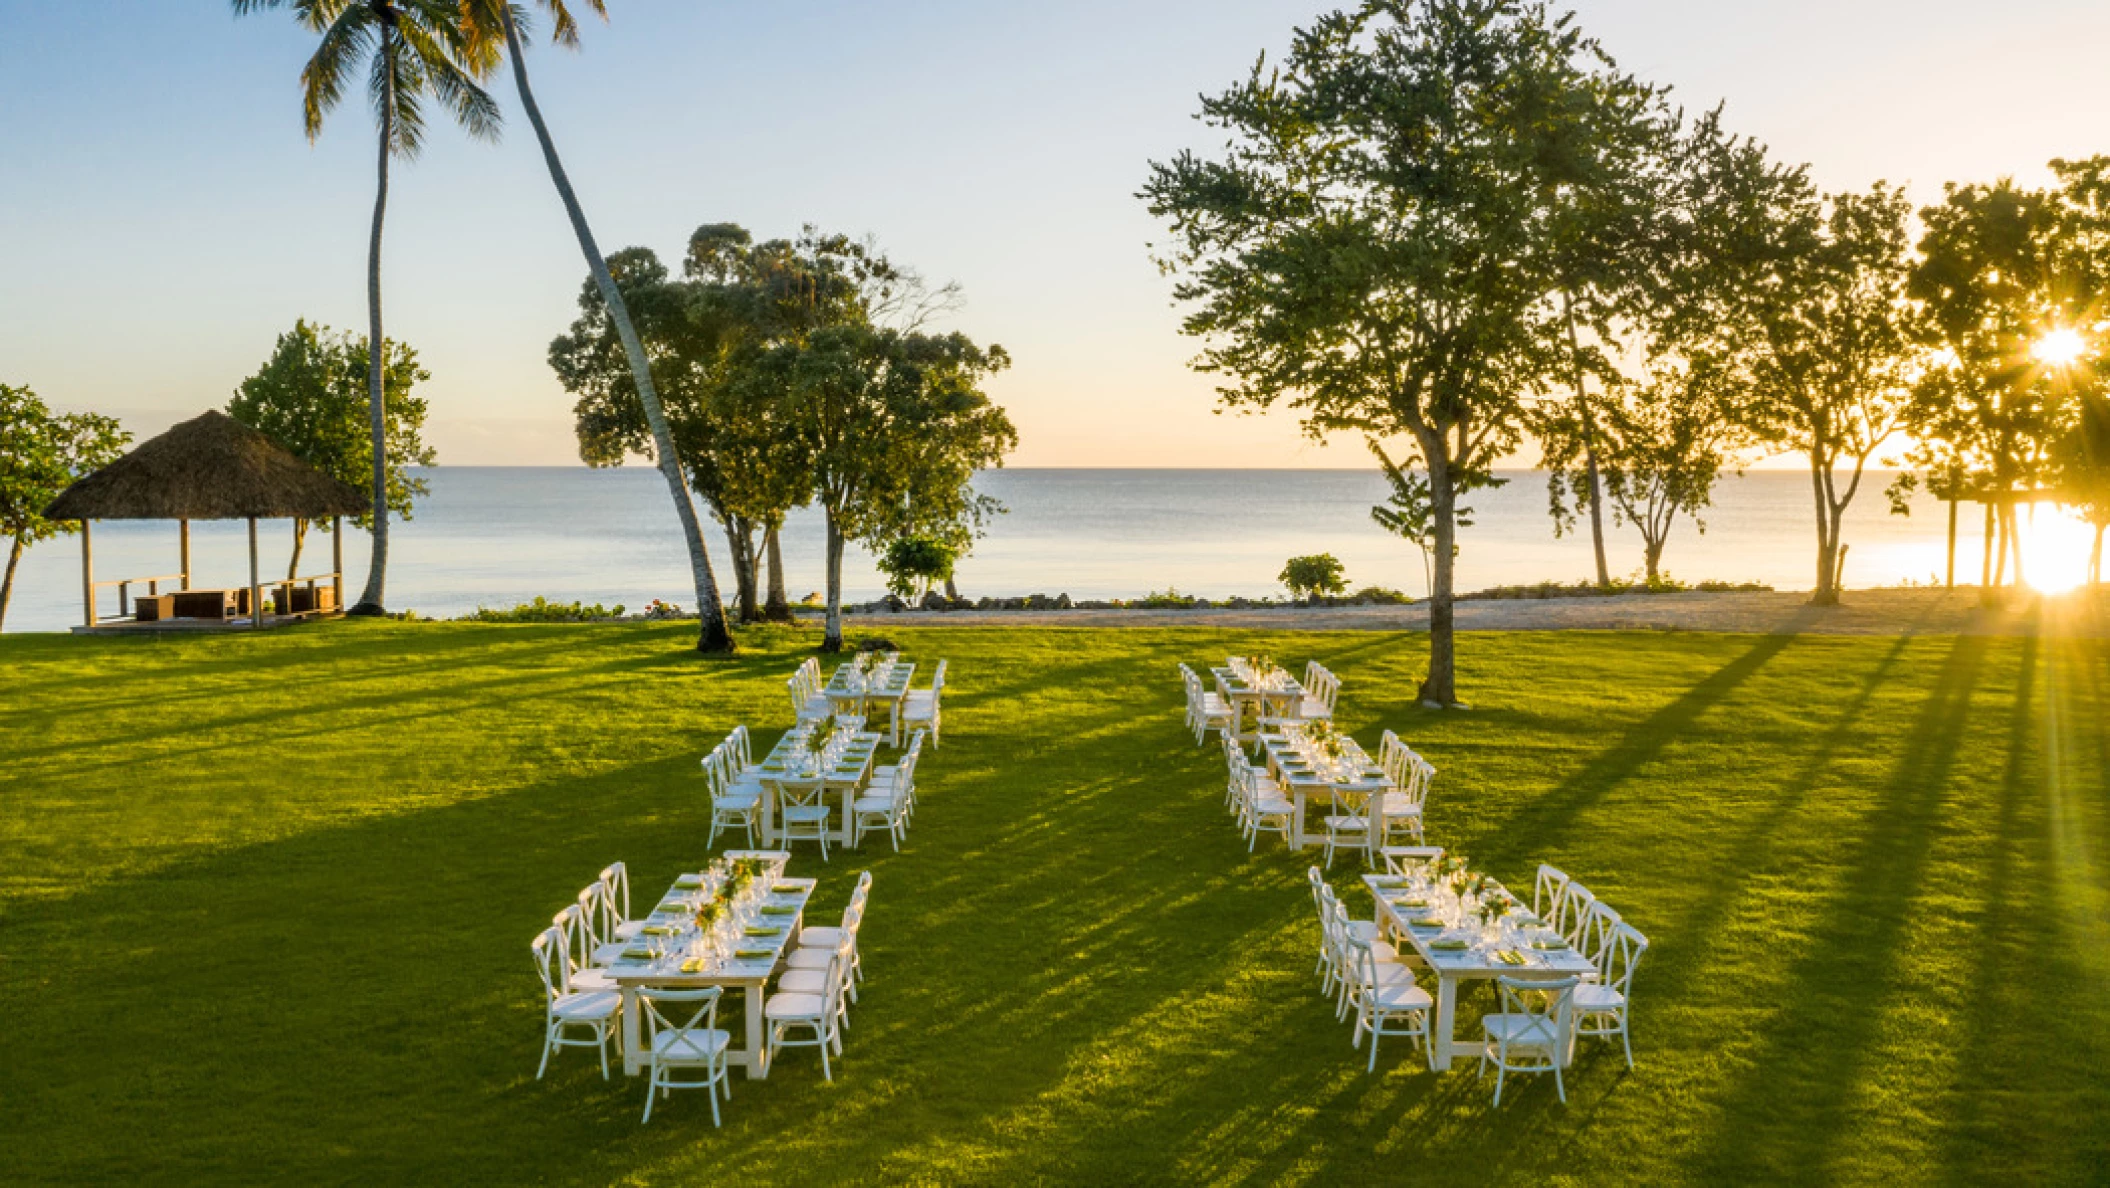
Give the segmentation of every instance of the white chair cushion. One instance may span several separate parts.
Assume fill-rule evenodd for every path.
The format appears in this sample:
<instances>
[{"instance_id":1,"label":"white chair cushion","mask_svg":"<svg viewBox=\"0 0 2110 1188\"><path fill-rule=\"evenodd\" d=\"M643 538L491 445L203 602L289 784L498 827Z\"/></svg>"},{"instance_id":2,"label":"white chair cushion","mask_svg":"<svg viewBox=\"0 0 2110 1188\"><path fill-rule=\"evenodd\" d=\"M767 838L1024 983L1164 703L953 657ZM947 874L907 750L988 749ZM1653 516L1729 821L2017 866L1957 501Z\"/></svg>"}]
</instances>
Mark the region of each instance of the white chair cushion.
<instances>
[{"instance_id":1,"label":"white chair cushion","mask_svg":"<svg viewBox=\"0 0 2110 1188\"><path fill-rule=\"evenodd\" d=\"M1624 996L1618 991L1609 987L1591 983L1585 983L1576 987L1573 1000L1577 1009L1583 1011L1612 1011L1620 1009L1625 1005Z\"/></svg>"},{"instance_id":2,"label":"white chair cushion","mask_svg":"<svg viewBox=\"0 0 2110 1188\"><path fill-rule=\"evenodd\" d=\"M751 811L759 806L759 795L751 792L733 794L717 798L713 802L714 811L742 813Z\"/></svg>"},{"instance_id":3,"label":"white chair cushion","mask_svg":"<svg viewBox=\"0 0 2110 1188\"><path fill-rule=\"evenodd\" d=\"M843 937L842 928L829 926L802 928L798 938L798 943L801 948L818 948L832 950L839 946Z\"/></svg>"},{"instance_id":4,"label":"white chair cushion","mask_svg":"<svg viewBox=\"0 0 2110 1188\"><path fill-rule=\"evenodd\" d=\"M826 822L832 813L828 806L789 806L782 810L782 819L788 823L815 823Z\"/></svg>"},{"instance_id":5,"label":"white chair cushion","mask_svg":"<svg viewBox=\"0 0 2110 1188\"><path fill-rule=\"evenodd\" d=\"M853 803L853 811L859 813L888 813L892 812L893 802L890 796L868 796L857 798Z\"/></svg>"},{"instance_id":6,"label":"white chair cushion","mask_svg":"<svg viewBox=\"0 0 2110 1188\"><path fill-rule=\"evenodd\" d=\"M576 1022L605 1020L613 1016L620 1006L620 995L612 990L594 990L569 993L561 996L552 1005L552 1014L559 1019Z\"/></svg>"},{"instance_id":7,"label":"white chair cushion","mask_svg":"<svg viewBox=\"0 0 2110 1188\"><path fill-rule=\"evenodd\" d=\"M827 991L825 962L821 969L791 969L779 977L778 987L780 992L821 995Z\"/></svg>"},{"instance_id":8,"label":"white chair cushion","mask_svg":"<svg viewBox=\"0 0 2110 1188\"><path fill-rule=\"evenodd\" d=\"M826 970L834 953L833 948L810 948L802 947L794 949L785 957L787 968L794 970Z\"/></svg>"},{"instance_id":9,"label":"white chair cushion","mask_svg":"<svg viewBox=\"0 0 2110 1188\"><path fill-rule=\"evenodd\" d=\"M651 1044L652 1059L658 1064L694 1063L714 1063L717 1054L726 1050L730 1043L730 1033L721 1029L669 1030L660 1031L653 1038Z\"/></svg>"},{"instance_id":10,"label":"white chair cushion","mask_svg":"<svg viewBox=\"0 0 2110 1188\"><path fill-rule=\"evenodd\" d=\"M1315 699L1305 699L1298 708L1299 715L1304 718L1330 718L1332 711L1321 702Z\"/></svg>"},{"instance_id":11,"label":"white chair cushion","mask_svg":"<svg viewBox=\"0 0 2110 1188\"><path fill-rule=\"evenodd\" d=\"M1381 984L1372 991L1373 1002L1381 1009L1388 1011L1408 1011L1428 1008L1433 1005L1433 999L1427 992L1410 980L1395 982L1384 981L1381 975ZM1381 973L1387 967L1379 966Z\"/></svg>"},{"instance_id":12,"label":"white chair cushion","mask_svg":"<svg viewBox=\"0 0 2110 1188\"><path fill-rule=\"evenodd\" d=\"M606 972L596 969L587 969L575 972L571 975L570 982L574 991L582 992L618 990L618 986Z\"/></svg>"},{"instance_id":13,"label":"white chair cushion","mask_svg":"<svg viewBox=\"0 0 2110 1188\"><path fill-rule=\"evenodd\" d=\"M1262 798L1253 802L1252 811L1260 815L1292 815L1296 809L1292 801L1279 798Z\"/></svg>"},{"instance_id":14,"label":"white chair cushion","mask_svg":"<svg viewBox=\"0 0 2110 1188\"><path fill-rule=\"evenodd\" d=\"M815 1020L821 1018L826 1009L825 999L821 994L805 993L779 993L769 997L764 1008L765 1018L773 1020Z\"/></svg>"}]
</instances>

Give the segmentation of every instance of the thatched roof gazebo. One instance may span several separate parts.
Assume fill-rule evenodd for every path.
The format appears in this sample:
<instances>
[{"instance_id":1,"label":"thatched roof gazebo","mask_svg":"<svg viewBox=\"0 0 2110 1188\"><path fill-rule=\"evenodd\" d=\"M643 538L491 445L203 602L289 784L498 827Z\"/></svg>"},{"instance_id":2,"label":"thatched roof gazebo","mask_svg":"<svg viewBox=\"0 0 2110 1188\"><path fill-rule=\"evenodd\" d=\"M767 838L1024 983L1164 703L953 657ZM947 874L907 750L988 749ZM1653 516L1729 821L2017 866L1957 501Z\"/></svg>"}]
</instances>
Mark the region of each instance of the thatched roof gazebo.
<instances>
[{"instance_id":1,"label":"thatched roof gazebo","mask_svg":"<svg viewBox=\"0 0 2110 1188\"><path fill-rule=\"evenodd\" d=\"M45 511L46 518L81 522L85 625L97 627L96 589L103 586L118 586L120 618L130 614L130 586L144 584L150 589L133 622L164 622L178 618L226 622L232 613L246 614L253 627L266 623L258 563L257 520L273 518L319 521L367 511L367 500L358 490L308 465L269 436L217 411L209 411L145 442L115 462L74 482ZM181 573L99 581L94 576L90 522L100 519L171 519L179 521ZM250 578L247 590L192 590L188 523L192 520L247 519L249 528ZM306 607L297 607L293 580L284 583L280 617L330 612L342 608L342 532L334 531L334 573L306 578ZM325 579L332 581L327 608L314 586ZM161 595L159 584L180 581L181 595Z\"/></svg>"}]
</instances>

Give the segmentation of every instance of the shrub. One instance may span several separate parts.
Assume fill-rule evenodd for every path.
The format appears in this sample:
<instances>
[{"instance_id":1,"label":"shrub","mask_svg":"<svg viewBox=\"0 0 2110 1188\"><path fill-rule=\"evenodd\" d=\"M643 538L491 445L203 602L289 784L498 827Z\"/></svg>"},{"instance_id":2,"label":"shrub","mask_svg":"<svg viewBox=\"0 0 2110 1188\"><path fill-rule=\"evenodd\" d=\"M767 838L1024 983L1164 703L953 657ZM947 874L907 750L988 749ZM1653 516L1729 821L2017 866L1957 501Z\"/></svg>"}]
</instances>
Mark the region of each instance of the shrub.
<instances>
[{"instance_id":1,"label":"shrub","mask_svg":"<svg viewBox=\"0 0 2110 1188\"><path fill-rule=\"evenodd\" d=\"M906 600L927 592L935 582L942 581L952 573L956 558L953 548L931 538L910 536L897 539L889 543L877 562L878 568L887 575L887 586L890 592Z\"/></svg>"},{"instance_id":2,"label":"shrub","mask_svg":"<svg viewBox=\"0 0 2110 1188\"><path fill-rule=\"evenodd\" d=\"M551 602L537 595L532 601L504 609L480 607L472 614L464 617L465 621L501 623L544 623L579 622L622 617L625 609L621 603L610 609L597 603L589 605L578 602L566 603Z\"/></svg>"},{"instance_id":3,"label":"shrub","mask_svg":"<svg viewBox=\"0 0 2110 1188\"><path fill-rule=\"evenodd\" d=\"M1207 600L1181 594L1174 588L1169 588L1164 591L1153 591L1143 599L1131 601L1128 606L1150 609L1189 609L1209 606Z\"/></svg>"},{"instance_id":4,"label":"shrub","mask_svg":"<svg viewBox=\"0 0 2110 1188\"><path fill-rule=\"evenodd\" d=\"M1408 605L1414 602L1412 598L1400 591L1380 586L1367 586L1349 596L1349 601L1375 605Z\"/></svg>"},{"instance_id":5,"label":"shrub","mask_svg":"<svg viewBox=\"0 0 2110 1188\"><path fill-rule=\"evenodd\" d=\"M1344 568L1341 562L1329 553L1290 558L1278 578L1288 588L1293 598L1308 600L1319 595L1338 595L1346 590Z\"/></svg>"}]
</instances>

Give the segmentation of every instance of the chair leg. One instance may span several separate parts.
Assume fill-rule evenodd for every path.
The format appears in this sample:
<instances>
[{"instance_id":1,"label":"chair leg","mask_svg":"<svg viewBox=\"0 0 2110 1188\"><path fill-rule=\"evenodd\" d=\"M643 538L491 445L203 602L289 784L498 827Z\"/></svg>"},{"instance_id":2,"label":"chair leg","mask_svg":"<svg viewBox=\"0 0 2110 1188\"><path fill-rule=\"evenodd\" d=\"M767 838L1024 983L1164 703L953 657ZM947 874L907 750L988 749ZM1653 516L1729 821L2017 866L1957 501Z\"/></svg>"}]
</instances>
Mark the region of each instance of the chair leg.
<instances>
[{"instance_id":1,"label":"chair leg","mask_svg":"<svg viewBox=\"0 0 2110 1188\"><path fill-rule=\"evenodd\" d=\"M1631 1048L1630 1037L1626 1019L1622 1015L1621 1022L1621 1037L1627 1065L1630 1071L1634 1068L1634 1063Z\"/></svg>"},{"instance_id":2,"label":"chair leg","mask_svg":"<svg viewBox=\"0 0 2110 1188\"><path fill-rule=\"evenodd\" d=\"M658 1074L656 1065L651 1068L649 1075L647 1098L641 1124L649 1123L655 1100L658 1095Z\"/></svg>"},{"instance_id":3,"label":"chair leg","mask_svg":"<svg viewBox=\"0 0 2110 1188\"><path fill-rule=\"evenodd\" d=\"M1565 1091L1562 1072L1557 1053L1552 1059L1552 1065L1556 1080L1557 1093L1561 1104L1566 1105Z\"/></svg>"},{"instance_id":4,"label":"chair leg","mask_svg":"<svg viewBox=\"0 0 2110 1188\"><path fill-rule=\"evenodd\" d=\"M546 1027L545 1036L541 1059L536 1076L538 1080L543 1078L549 1057L553 1048L551 1031Z\"/></svg>"},{"instance_id":5,"label":"chair leg","mask_svg":"<svg viewBox=\"0 0 2110 1188\"><path fill-rule=\"evenodd\" d=\"M607 1041L609 1037L610 1028L597 1027L597 1049L600 1059L601 1069L604 1081L610 1080L607 1056Z\"/></svg>"}]
</instances>

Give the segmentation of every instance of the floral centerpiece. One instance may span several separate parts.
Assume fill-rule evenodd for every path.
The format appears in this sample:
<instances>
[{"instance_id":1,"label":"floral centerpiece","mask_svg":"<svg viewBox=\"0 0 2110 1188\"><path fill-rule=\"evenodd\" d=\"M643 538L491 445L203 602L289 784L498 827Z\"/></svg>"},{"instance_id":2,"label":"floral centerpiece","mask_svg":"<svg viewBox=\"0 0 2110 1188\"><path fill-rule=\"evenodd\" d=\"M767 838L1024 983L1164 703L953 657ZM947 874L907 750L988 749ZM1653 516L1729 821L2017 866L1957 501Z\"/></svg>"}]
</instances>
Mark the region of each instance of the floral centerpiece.
<instances>
[{"instance_id":1,"label":"floral centerpiece","mask_svg":"<svg viewBox=\"0 0 2110 1188\"><path fill-rule=\"evenodd\" d=\"M725 916L726 906L715 898L704 902L697 907L695 913L695 921L699 931L708 932Z\"/></svg>"},{"instance_id":2,"label":"floral centerpiece","mask_svg":"<svg viewBox=\"0 0 2110 1188\"><path fill-rule=\"evenodd\" d=\"M1344 736L1326 719L1314 719L1302 725L1303 736L1313 752L1323 755L1332 760L1340 760L1345 756Z\"/></svg>"}]
</instances>

